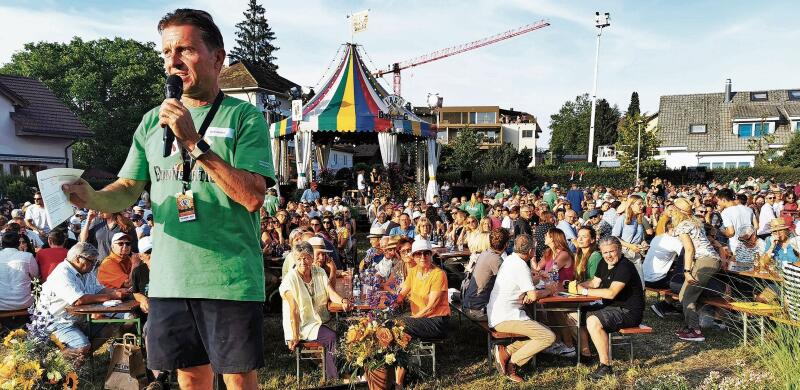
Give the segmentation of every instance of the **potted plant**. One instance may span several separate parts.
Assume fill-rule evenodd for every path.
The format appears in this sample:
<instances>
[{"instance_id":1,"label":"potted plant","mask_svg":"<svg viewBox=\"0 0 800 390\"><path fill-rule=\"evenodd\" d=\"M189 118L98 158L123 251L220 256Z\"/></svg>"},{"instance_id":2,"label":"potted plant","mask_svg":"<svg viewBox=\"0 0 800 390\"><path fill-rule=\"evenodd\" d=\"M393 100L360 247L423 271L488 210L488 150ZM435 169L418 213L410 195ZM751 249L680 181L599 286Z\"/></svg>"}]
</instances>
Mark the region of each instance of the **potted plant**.
<instances>
[{"instance_id":1,"label":"potted plant","mask_svg":"<svg viewBox=\"0 0 800 390\"><path fill-rule=\"evenodd\" d=\"M396 366L409 367L411 357L418 346L404 331L405 327L402 321L391 317L390 311L372 311L365 317L353 321L349 326L341 343L340 352L346 362L345 369L349 369L352 373L351 377L355 378L361 375L365 376L370 390L381 390L394 388Z\"/></svg>"},{"instance_id":2,"label":"potted plant","mask_svg":"<svg viewBox=\"0 0 800 390\"><path fill-rule=\"evenodd\" d=\"M31 323L27 325L27 331L22 329L13 330L4 338L0 352L0 389L53 389L76 390L78 385L78 377L75 370L74 364L64 352L64 346L60 341L45 330L47 315L40 312L33 312L31 316Z\"/></svg>"}]
</instances>

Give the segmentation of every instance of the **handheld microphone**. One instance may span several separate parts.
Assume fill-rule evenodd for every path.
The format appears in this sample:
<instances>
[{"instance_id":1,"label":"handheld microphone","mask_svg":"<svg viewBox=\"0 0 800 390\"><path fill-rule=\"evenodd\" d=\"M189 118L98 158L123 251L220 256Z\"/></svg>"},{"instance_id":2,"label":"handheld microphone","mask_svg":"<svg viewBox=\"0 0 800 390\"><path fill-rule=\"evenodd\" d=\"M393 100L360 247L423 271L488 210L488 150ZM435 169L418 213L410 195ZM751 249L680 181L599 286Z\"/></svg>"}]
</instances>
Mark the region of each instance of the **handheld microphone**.
<instances>
[{"instance_id":1,"label":"handheld microphone","mask_svg":"<svg viewBox=\"0 0 800 390\"><path fill-rule=\"evenodd\" d=\"M183 82L179 75L171 75L166 79L165 90L165 94L166 98L180 99L183 91ZM168 125L163 127L163 157L168 157L172 152L171 148L175 138L174 133Z\"/></svg>"}]
</instances>

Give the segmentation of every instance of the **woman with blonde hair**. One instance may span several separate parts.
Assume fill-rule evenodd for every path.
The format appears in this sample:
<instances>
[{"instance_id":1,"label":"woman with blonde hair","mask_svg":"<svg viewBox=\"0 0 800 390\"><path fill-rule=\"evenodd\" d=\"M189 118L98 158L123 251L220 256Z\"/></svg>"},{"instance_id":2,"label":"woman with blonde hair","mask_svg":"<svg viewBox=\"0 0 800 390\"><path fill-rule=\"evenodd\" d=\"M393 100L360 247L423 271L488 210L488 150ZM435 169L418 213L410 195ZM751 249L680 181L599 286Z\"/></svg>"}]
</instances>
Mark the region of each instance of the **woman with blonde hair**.
<instances>
[{"instance_id":1,"label":"woman with blonde hair","mask_svg":"<svg viewBox=\"0 0 800 390\"><path fill-rule=\"evenodd\" d=\"M426 217L423 216L418 218L415 227L415 231L414 240L423 239L431 241L432 237L433 230L433 226L430 220Z\"/></svg>"},{"instance_id":2,"label":"woman with blonde hair","mask_svg":"<svg viewBox=\"0 0 800 390\"><path fill-rule=\"evenodd\" d=\"M469 250L474 256L490 248L489 235L491 231L491 220L488 218L483 218L478 223L478 228L469 232L466 238L466 242Z\"/></svg>"},{"instance_id":3,"label":"woman with blonde hair","mask_svg":"<svg viewBox=\"0 0 800 390\"><path fill-rule=\"evenodd\" d=\"M677 198L674 203L674 208L670 215L672 224L675 228L672 234L680 239L684 249L684 282L679 294L679 299L683 308L685 328L675 333L679 338L686 341L704 341L705 339L700 329L699 318L697 311L697 300L707 284L720 267L720 257L707 238L703 222L697 218L693 216L691 202L683 198Z\"/></svg>"}]
</instances>

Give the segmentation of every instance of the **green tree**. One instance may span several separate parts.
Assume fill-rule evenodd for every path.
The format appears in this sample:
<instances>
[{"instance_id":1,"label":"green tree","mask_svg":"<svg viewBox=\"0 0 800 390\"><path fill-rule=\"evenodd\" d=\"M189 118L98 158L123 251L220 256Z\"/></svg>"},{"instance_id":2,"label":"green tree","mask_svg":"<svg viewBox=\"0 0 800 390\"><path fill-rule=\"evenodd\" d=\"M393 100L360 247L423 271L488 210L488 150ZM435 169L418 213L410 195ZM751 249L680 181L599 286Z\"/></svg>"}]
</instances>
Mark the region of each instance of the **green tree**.
<instances>
[{"instance_id":1,"label":"green tree","mask_svg":"<svg viewBox=\"0 0 800 390\"><path fill-rule=\"evenodd\" d=\"M557 160L567 154L579 154L586 153L588 146L588 125L590 121L591 107L591 101L588 94L576 96L575 101L568 101L563 104L558 113L551 115L551 119L550 128L552 132L550 144L550 149Z\"/></svg>"},{"instance_id":2,"label":"green tree","mask_svg":"<svg viewBox=\"0 0 800 390\"><path fill-rule=\"evenodd\" d=\"M612 145L616 143L618 135L617 130L621 115L619 108L615 105L612 107L606 99L600 99L596 105L595 128L595 138L593 156L597 156L597 148L602 145ZM588 136L587 141L588 144Z\"/></svg>"},{"instance_id":3,"label":"green tree","mask_svg":"<svg viewBox=\"0 0 800 390\"><path fill-rule=\"evenodd\" d=\"M276 57L272 54L279 49L272 44L275 39L275 34L271 29L265 16L265 8L255 0L249 0L248 8L244 13L245 20L236 24L236 45L229 54L230 62L246 61L255 65L259 65L271 71L275 71L279 68L275 63Z\"/></svg>"},{"instance_id":4,"label":"green tree","mask_svg":"<svg viewBox=\"0 0 800 390\"><path fill-rule=\"evenodd\" d=\"M472 128L467 127L457 132L457 136L449 141L445 146L442 153L442 162L447 170L475 170L478 166L478 160L481 155L481 151L478 146L482 141L483 135Z\"/></svg>"},{"instance_id":5,"label":"green tree","mask_svg":"<svg viewBox=\"0 0 800 390\"><path fill-rule=\"evenodd\" d=\"M164 72L163 63L153 43L143 43L133 40L119 38L88 41L75 37L68 43L39 42L26 44L23 50L14 54L9 62L0 68L0 73L13 74L41 80L94 133L94 138L77 142L73 147L75 163L78 167L94 167L116 173L123 163L131 144L132 136L144 113L159 105L163 97Z\"/></svg>"},{"instance_id":6,"label":"green tree","mask_svg":"<svg viewBox=\"0 0 800 390\"><path fill-rule=\"evenodd\" d=\"M626 115L619 127L619 136L616 145L617 156L623 169L635 169L637 158L637 150L639 129L641 131L641 161L646 161L657 153L657 149L660 144L657 136L658 128L648 131L647 126L650 117L645 113L631 115Z\"/></svg>"},{"instance_id":7,"label":"green tree","mask_svg":"<svg viewBox=\"0 0 800 390\"><path fill-rule=\"evenodd\" d=\"M486 172L497 172L505 170L513 170L520 169L519 164L520 161L519 154L511 143L503 143L501 146L488 149L481 157L481 169Z\"/></svg>"},{"instance_id":8,"label":"green tree","mask_svg":"<svg viewBox=\"0 0 800 390\"><path fill-rule=\"evenodd\" d=\"M796 168L800 168L800 132L795 132L789 142L784 149L783 155L777 159L777 162L780 166Z\"/></svg>"},{"instance_id":9,"label":"green tree","mask_svg":"<svg viewBox=\"0 0 800 390\"><path fill-rule=\"evenodd\" d=\"M631 96L631 100L625 115L641 114L640 108L640 105L638 92L634 91Z\"/></svg>"}]
</instances>

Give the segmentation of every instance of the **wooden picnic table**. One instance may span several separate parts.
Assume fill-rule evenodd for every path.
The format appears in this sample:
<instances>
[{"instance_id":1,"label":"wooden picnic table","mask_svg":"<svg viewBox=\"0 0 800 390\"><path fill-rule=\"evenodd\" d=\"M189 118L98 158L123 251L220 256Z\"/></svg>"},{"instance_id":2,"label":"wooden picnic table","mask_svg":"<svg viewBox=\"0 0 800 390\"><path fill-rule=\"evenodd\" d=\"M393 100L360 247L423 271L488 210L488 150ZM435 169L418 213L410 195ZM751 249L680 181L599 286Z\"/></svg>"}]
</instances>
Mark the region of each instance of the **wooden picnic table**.
<instances>
[{"instance_id":1,"label":"wooden picnic table","mask_svg":"<svg viewBox=\"0 0 800 390\"><path fill-rule=\"evenodd\" d=\"M777 282L784 282L783 278L778 274L772 271L768 272L748 271L734 271L723 269L721 271L730 275L748 277L748 278L759 279Z\"/></svg>"},{"instance_id":2,"label":"wooden picnic table","mask_svg":"<svg viewBox=\"0 0 800 390\"><path fill-rule=\"evenodd\" d=\"M580 350L581 341L580 320L583 307L601 299L600 297L566 294L562 294L564 291L557 291L555 295L542 298L533 303L533 320L537 321L537 311L550 312L577 312L578 322L575 327L577 331L576 341L577 349ZM576 365L580 364L581 354L579 350L576 357ZM572 327L568 325L564 326L557 326L549 325L549 327Z\"/></svg>"}]
</instances>

